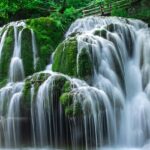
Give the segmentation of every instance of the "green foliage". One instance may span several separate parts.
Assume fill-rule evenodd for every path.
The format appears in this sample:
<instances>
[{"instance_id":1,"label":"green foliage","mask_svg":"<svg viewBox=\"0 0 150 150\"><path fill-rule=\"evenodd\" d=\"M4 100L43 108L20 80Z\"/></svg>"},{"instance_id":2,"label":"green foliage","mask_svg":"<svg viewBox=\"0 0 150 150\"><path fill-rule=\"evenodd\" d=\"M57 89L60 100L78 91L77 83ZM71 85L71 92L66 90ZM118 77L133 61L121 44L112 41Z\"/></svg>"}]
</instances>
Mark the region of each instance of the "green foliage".
<instances>
[{"instance_id":1,"label":"green foliage","mask_svg":"<svg viewBox=\"0 0 150 150\"><path fill-rule=\"evenodd\" d=\"M27 0L1 0L0 3L0 17L1 21L0 23L3 24L7 22L23 19L31 18L35 18L43 16L55 15L56 13L59 17L59 13L63 14L65 11L65 15L68 16L73 17L72 14L74 10L72 9L82 7L86 5L91 1L89 0L31 0L33 1Z\"/></svg>"},{"instance_id":2,"label":"green foliage","mask_svg":"<svg viewBox=\"0 0 150 150\"><path fill-rule=\"evenodd\" d=\"M124 8L116 8L115 6L112 10L112 16L114 16L127 17L128 15L128 13L126 9Z\"/></svg>"},{"instance_id":3,"label":"green foliage","mask_svg":"<svg viewBox=\"0 0 150 150\"><path fill-rule=\"evenodd\" d=\"M61 40L63 36L63 30L57 20L56 22L53 18L49 17L42 17L40 18L34 19L30 19L26 21L27 24L30 29L31 27L34 31L36 36L36 41L38 49L39 58L40 58L39 62L37 66L38 66L37 71L40 70L44 69L45 67L49 62L49 58L52 53L55 49L58 44Z\"/></svg>"}]
</instances>

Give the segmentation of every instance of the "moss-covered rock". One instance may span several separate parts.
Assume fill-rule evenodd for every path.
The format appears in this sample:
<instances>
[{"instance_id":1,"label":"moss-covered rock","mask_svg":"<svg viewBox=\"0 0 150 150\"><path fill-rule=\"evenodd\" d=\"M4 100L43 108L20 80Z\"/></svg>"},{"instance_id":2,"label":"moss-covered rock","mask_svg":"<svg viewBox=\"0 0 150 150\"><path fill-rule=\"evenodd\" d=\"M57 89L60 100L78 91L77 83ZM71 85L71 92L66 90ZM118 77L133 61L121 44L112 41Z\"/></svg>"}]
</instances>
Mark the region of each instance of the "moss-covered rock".
<instances>
[{"instance_id":1,"label":"moss-covered rock","mask_svg":"<svg viewBox=\"0 0 150 150\"><path fill-rule=\"evenodd\" d=\"M81 51L80 55L79 53L78 62L78 75L80 78L85 80L86 81L91 82L88 80L90 80L93 73L93 65L90 55L89 51L86 50L88 49L83 48Z\"/></svg>"},{"instance_id":2,"label":"moss-covered rock","mask_svg":"<svg viewBox=\"0 0 150 150\"><path fill-rule=\"evenodd\" d=\"M72 104L73 102L73 97L71 93L63 93L60 98L60 101L63 106L66 107Z\"/></svg>"},{"instance_id":3,"label":"moss-covered rock","mask_svg":"<svg viewBox=\"0 0 150 150\"><path fill-rule=\"evenodd\" d=\"M62 40L63 36L63 31L62 29L53 18L47 17L42 17L40 18L34 19L30 19L26 21L27 24L29 28L33 29L34 33L35 32L38 50L39 51L39 55L40 59L38 65L38 70L41 70L45 68L45 67L49 62L49 60L50 56L55 49L59 42Z\"/></svg>"},{"instance_id":4,"label":"moss-covered rock","mask_svg":"<svg viewBox=\"0 0 150 150\"><path fill-rule=\"evenodd\" d=\"M11 61L12 53L13 55L14 43L14 28L12 27L11 26L8 30L7 35L5 39L4 45L1 53L0 68L0 81L1 81L7 78L8 76L9 69L9 65Z\"/></svg>"},{"instance_id":5,"label":"moss-covered rock","mask_svg":"<svg viewBox=\"0 0 150 150\"><path fill-rule=\"evenodd\" d=\"M70 39L66 40L60 44L57 48L55 52L53 65L52 67L53 71L59 72L72 76L77 76L77 67L76 63L78 62L76 62L77 58L76 60L77 54L77 42L76 38L68 38Z\"/></svg>"},{"instance_id":6,"label":"moss-covered rock","mask_svg":"<svg viewBox=\"0 0 150 150\"><path fill-rule=\"evenodd\" d=\"M62 90L60 97L59 96L59 101L63 107L65 114L66 117L78 117L82 115L83 114L82 109L81 103L78 100L77 102L75 98L74 100L74 94L76 94L76 89L75 91L76 85L74 85L71 81L67 80L66 80L65 84L63 86L61 92Z\"/></svg>"},{"instance_id":7,"label":"moss-covered rock","mask_svg":"<svg viewBox=\"0 0 150 150\"><path fill-rule=\"evenodd\" d=\"M74 102L74 98L73 100L74 94L71 92L67 92L69 93L63 93L60 98L60 101L63 106L65 113L66 116L69 117L78 117L82 115L83 114L82 109L81 103L79 102Z\"/></svg>"},{"instance_id":8,"label":"moss-covered rock","mask_svg":"<svg viewBox=\"0 0 150 150\"><path fill-rule=\"evenodd\" d=\"M60 26L57 21L50 17L41 17L41 18L25 20L26 26L23 30L23 26L18 26L17 27L17 31L19 31L24 30L22 31L21 42L21 56L23 63L24 68L25 76L26 77L34 73L35 72L45 69L46 65L49 64L51 54L53 53L58 43L62 40L63 36L63 30ZM5 30L6 31L8 27L9 27L5 40L4 45L2 51L0 63L0 82L7 78L8 77L9 69L10 64L12 55L13 55L14 45L14 29L13 24L16 25L15 23L11 23L7 25L2 28L0 35L1 37ZM36 69L34 66L34 61L32 40L32 33L31 29L33 30L35 37L35 41L37 49L36 58ZM18 24L19 25L19 21Z\"/></svg>"},{"instance_id":9,"label":"moss-covered rock","mask_svg":"<svg viewBox=\"0 0 150 150\"><path fill-rule=\"evenodd\" d=\"M37 92L40 86L50 75L51 74L45 73L37 73L33 74L33 75L26 78L23 89L23 94L21 104L22 115L24 116L28 116L30 114L31 104L31 100L35 100L36 98ZM31 88L33 88L33 92L32 94L34 95L31 95Z\"/></svg>"},{"instance_id":10,"label":"moss-covered rock","mask_svg":"<svg viewBox=\"0 0 150 150\"><path fill-rule=\"evenodd\" d=\"M107 31L104 29L100 30L99 28L99 30L95 30L93 34L99 36L100 36L106 39L107 37Z\"/></svg>"},{"instance_id":11,"label":"moss-covered rock","mask_svg":"<svg viewBox=\"0 0 150 150\"><path fill-rule=\"evenodd\" d=\"M26 76L31 75L33 73L34 73L33 59L32 44L32 39L31 30L27 28L25 28L22 32L22 39L21 44L22 42L21 47L21 55L23 62L24 69L25 73Z\"/></svg>"},{"instance_id":12,"label":"moss-covered rock","mask_svg":"<svg viewBox=\"0 0 150 150\"><path fill-rule=\"evenodd\" d=\"M77 77L86 81L90 81L91 78L93 74L93 65L92 61L90 57L91 56L89 48L88 50L85 48L81 49L79 53L78 50L77 40L75 37L71 37L62 42L57 48L55 52L53 65L52 68L53 71L60 72L66 74L70 76Z\"/></svg>"}]
</instances>

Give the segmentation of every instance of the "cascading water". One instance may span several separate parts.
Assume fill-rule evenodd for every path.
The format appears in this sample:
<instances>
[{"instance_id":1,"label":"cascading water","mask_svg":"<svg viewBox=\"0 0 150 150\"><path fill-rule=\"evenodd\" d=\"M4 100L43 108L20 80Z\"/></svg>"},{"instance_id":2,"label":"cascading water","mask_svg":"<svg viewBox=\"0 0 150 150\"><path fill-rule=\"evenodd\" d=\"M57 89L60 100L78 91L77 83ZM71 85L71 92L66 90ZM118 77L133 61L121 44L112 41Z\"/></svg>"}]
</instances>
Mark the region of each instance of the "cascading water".
<instances>
[{"instance_id":1,"label":"cascading water","mask_svg":"<svg viewBox=\"0 0 150 150\"><path fill-rule=\"evenodd\" d=\"M150 30L144 22L138 20L126 19L114 17L92 17L94 16L76 20L71 26L66 34L65 42L74 35L77 40L77 55L76 60L77 74L80 74L80 58L83 52L87 54L92 67L92 74L90 78L85 81L74 78L58 73L52 71L52 64L48 65L45 71L36 74L28 78L32 81L27 84L27 81L23 82L24 78L24 74L23 63L21 57L21 39L22 33L25 27L24 23L14 24L14 38L15 36L14 50L10 65L10 82L4 87L0 89L0 113L1 117L0 126L0 139L1 145L8 147L19 147L23 143L27 143L33 147L49 147L56 148L58 147L76 149L98 149L105 146L110 148L115 147L119 147L123 150L123 147L130 148L149 148L150 132L150 61ZM23 100L23 94L24 88L29 88L29 93L26 93L29 107L29 111L24 113L28 120L29 133L25 136L31 141L27 142L22 141L21 135L26 133L21 129L28 124L22 125L21 120L21 103ZM35 36L33 30L31 30L34 69L36 70L38 58ZM7 33L7 29L1 36L0 49L0 55L3 49L3 46ZM61 99L67 93L68 104ZM65 90L66 83L69 83L70 89ZM56 52L54 52L51 57L53 59ZM66 48L65 43L62 52ZM63 104L67 108L64 110ZM21 31L19 26L22 26ZM41 82L42 78L45 80ZM65 94L61 95L63 91Z\"/></svg>"},{"instance_id":2,"label":"cascading water","mask_svg":"<svg viewBox=\"0 0 150 150\"><path fill-rule=\"evenodd\" d=\"M25 76L24 73L24 69L22 60L21 55L21 49L22 33L26 26L25 22L21 21L19 22L13 22L1 28L1 32L0 51L0 63L1 61L1 55L3 51L7 35L10 28L13 28L14 34L14 45L13 54L10 62L8 74L9 78L8 82L5 87L1 88L0 91L0 105L1 103L0 112L1 118L0 122L1 126L0 131L0 142L1 147L16 147L20 146L21 135L20 130L20 123L25 120L27 119L20 116L20 105L22 97L22 92L24 83L23 82ZM33 62L34 69L36 69L36 62L38 55L37 56L37 51L34 33L31 29L32 40Z\"/></svg>"},{"instance_id":3,"label":"cascading water","mask_svg":"<svg viewBox=\"0 0 150 150\"><path fill-rule=\"evenodd\" d=\"M18 26L18 24L14 24L14 39L15 37L14 49L13 56L11 60L10 67L10 71L9 76L10 74L10 80L11 82L22 81L24 78L24 71L22 62L21 57L21 38L22 32L23 30L25 26L25 25L22 21L21 24L20 22ZM18 27L22 27L23 29L21 29L18 34Z\"/></svg>"}]
</instances>

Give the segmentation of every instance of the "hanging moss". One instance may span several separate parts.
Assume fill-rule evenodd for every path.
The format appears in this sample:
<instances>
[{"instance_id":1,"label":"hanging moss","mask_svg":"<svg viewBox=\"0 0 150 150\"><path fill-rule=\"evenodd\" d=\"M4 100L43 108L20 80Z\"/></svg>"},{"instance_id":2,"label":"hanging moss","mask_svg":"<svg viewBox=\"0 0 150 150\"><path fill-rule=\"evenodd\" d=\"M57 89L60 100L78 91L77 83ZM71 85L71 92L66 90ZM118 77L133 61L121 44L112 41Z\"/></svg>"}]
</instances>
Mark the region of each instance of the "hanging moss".
<instances>
[{"instance_id":1,"label":"hanging moss","mask_svg":"<svg viewBox=\"0 0 150 150\"><path fill-rule=\"evenodd\" d=\"M59 72L72 76L77 76L77 68L76 64L77 50L77 40L75 38L71 38L67 40L60 44L57 48L55 52L54 58L54 62L52 67L53 71Z\"/></svg>"},{"instance_id":2,"label":"hanging moss","mask_svg":"<svg viewBox=\"0 0 150 150\"><path fill-rule=\"evenodd\" d=\"M12 27L11 26L8 30L7 35L5 39L4 45L2 50L0 64L0 81L1 81L7 77L9 70L9 66L13 52L14 46L14 28Z\"/></svg>"},{"instance_id":3,"label":"hanging moss","mask_svg":"<svg viewBox=\"0 0 150 150\"><path fill-rule=\"evenodd\" d=\"M33 63L33 59L32 44L32 40L31 33L30 29L27 28L23 30L22 35L22 39L21 44L22 42L21 47L21 55L23 62L24 69L25 73L26 76L31 75L34 71Z\"/></svg>"},{"instance_id":4,"label":"hanging moss","mask_svg":"<svg viewBox=\"0 0 150 150\"><path fill-rule=\"evenodd\" d=\"M61 104L65 107L71 105L73 102L73 97L71 93L63 93L60 98L60 100Z\"/></svg>"}]
</instances>

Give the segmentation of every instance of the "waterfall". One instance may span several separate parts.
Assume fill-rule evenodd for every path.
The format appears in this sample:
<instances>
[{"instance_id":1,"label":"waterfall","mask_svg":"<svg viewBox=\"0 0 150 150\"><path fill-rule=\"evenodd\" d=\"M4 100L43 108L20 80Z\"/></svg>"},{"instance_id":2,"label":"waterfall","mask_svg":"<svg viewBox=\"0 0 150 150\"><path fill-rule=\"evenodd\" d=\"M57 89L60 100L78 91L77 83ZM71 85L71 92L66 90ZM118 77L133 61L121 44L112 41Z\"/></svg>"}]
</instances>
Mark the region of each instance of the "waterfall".
<instances>
[{"instance_id":1,"label":"waterfall","mask_svg":"<svg viewBox=\"0 0 150 150\"><path fill-rule=\"evenodd\" d=\"M26 25L24 21L19 21L17 22L12 22L2 27L0 31L1 35L0 46L0 61L1 63L2 52L5 53L5 51L3 51L5 42L7 37L8 31L9 33L10 28L12 28L14 35L12 35L14 40L13 47L14 45L12 57L9 65L9 69L8 74L9 78L8 82L4 87L0 89L0 118L0 147L7 147L5 148L12 147L16 147L20 146L21 142L21 135L20 130L23 122L27 120L21 116L21 105L24 82L23 81L25 77L25 73L24 70L22 57L21 55L22 51L21 47L22 41L22 34L24 30L26 27ZM34 69L36 69L37 58L38 56L37 52L35 36L33 30L31 30L32 40L33 62Z\"/></svg>"},{"instance_id":2,"label":"waterfall","mask_svg":"<svg viewBox=\"0 0 150 150\"><path fill-rule=\"evenodd\" d=\"M127 148L149 148L150 134L150 30L146 23L139 20L114 17L100 17L92 16L76 20L70 27L67 32L63 43L62 54L64 55L67 47L64 43L73 37L77 40L76 65L76 78L60 73L52 71L52 66L55 59L55 54L57 54L57 50L50 55L50 64L46 66L46 70L36 73L31 76L25 77L25 73L23 61L21 54L22 34L26 26L24 22L11 23L9 26L13 26L14 30L14 48L9 69L9 81L0 91L0 146L11 147L22 147L23 144L28 147L39 148L45 147L71 149L84 149L88 150L93 149L105 149L105 147L120 149ZM86 54L91 66L91 73L88 77L80 78L81 65L82 54ZM36 41L36 35L31 28L31 34L34 71L38 66L38 49ZM8 28L1 34L0 49L0 57L3 50L4 42L8 32ZM85 72L88 70L83 69Z\"/></svg>"},{"instance_id":3,"label":"waterfall","mask_svg":"<svg viewBox=\"0 0 150 150\"><path fill-rule=\"evenodd\" d=\"M10 80L11 82L22 81L24 78L24 71L22 62L21 57L21 37L23 29L21 29L21 32L20 30L18 34L18 27L20 27L20 25L16 24L18 25L14 24L14 39L15 37L14 49L13 56L11 60L10 67L9 76L10 74ZM24 23L23 26L25 26ZM21 24L22 26L22 23Z\"/></svg>"}]
</instances>

